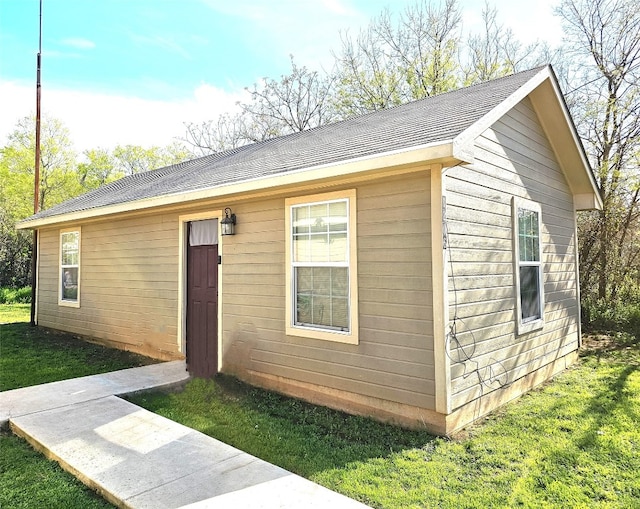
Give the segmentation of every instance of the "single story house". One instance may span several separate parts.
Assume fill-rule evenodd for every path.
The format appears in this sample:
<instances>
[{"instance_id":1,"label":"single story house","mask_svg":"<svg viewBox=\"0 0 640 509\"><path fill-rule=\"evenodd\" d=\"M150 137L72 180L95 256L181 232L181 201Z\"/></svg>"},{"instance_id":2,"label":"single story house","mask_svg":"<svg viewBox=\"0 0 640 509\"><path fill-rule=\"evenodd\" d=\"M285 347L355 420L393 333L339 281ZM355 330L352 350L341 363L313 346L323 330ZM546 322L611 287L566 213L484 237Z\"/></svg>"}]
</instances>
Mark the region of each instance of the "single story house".
<instances>
[{"instance_id":1,"label":"single story house","mask_svg":"<svg viewBox=\"0 0 640 509\"><path fill-rule=\"evenodd\" d=\"M37 324L86 336L113 346L164 359L185 358L193 375L231 374L247 382L327 406L448 435L563 370L576 358L580 337L576 210L601 208L599 191L551 66L544 66L412 103L125 178L41 212L19 223L18 229L38 229L37 288Z\"/></svg>"}]
</instances>

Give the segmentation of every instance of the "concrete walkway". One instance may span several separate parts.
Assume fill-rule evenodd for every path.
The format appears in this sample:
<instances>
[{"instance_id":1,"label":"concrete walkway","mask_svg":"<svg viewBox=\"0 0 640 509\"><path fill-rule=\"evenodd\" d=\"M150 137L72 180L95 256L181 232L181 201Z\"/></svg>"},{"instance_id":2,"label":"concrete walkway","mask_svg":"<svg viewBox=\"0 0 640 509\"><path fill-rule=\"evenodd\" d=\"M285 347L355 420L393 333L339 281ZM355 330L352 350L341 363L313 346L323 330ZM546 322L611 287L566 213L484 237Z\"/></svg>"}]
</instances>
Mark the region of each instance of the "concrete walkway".
<instances>
[{"instance_id":1,"label":"concrete walkway","mask_svg":"<svg viewBox=\"0 0 640 509\"><path fill-rule=\"evenodd\" d=\"M115 396L180 384L188 378L184 363L176 361L19 389L0 393L0 426L10 428L118 507L163 509L184 508L303 508L362 509L366 506L189 428L136 406Z\"/></svg>"}]
</instances>

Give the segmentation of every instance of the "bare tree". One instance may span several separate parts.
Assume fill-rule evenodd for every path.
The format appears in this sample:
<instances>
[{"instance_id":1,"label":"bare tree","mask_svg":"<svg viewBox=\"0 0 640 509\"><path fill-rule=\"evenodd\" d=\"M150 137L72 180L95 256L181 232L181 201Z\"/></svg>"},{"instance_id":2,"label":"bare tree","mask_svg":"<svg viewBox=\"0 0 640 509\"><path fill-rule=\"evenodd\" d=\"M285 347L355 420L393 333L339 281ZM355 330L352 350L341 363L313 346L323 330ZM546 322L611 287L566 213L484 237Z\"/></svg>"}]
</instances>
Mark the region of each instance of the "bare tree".
<instances>
[{"instance_id":1,"label":"bare tree","mask_svg":"<svg viewBox=\"0 0 640 509\"><path fill-rule=\"evenodd\" d=\"M436 7L424 0L406 8L395 25L390 10L385 10L354 40L347 34L342 35L342 52L335 56L337 63L337 91L335 102L339 113L345 117L386 108L453 89L458 86L458 61L457 54L459 49L461 14L455 0L445 0L444 5Z\"/></svg>"},{"instance_id":2,"label":"bare tree","mask_svg":"<svg viewBox=\"0 0 640 509\"><path fill-rule=\"evenodd\" d=\"M460 41L461 13L455 0L445 0L444 5L435 6L431 3L424 1L408 6L400 17L397 27L393 27L388 12L380 18L380 23L375 29L391 50L397 62L408 86L406 100L412 100L431 96L457 88L458 84L458 53Z\"/></svg>"},{"instance_id":3,"label":"bare tree","mask_svg":"<svg viewBox=\"0 0 640 509\"><path fill-rule=\"evenodd\" d=\"M603 210L581 217L582 239L580 253L583 291L592 292L600 299L615 299L628 288L628 282L640 276L640 123L640 4L634 0L564 0L556 11L563 19L567 41L568 71L579 86L568 91L578 128L594 167L604 202Z\"/></svg>"},{"instance_id":4,"label":"bare tree","mask_svg":"<svg viewBox=\"0 0 640 509\"><path fill-rule=\"evenodd\" d=\"M335 119L335 114L329 99L332 92L332 79L318 72L297 65L291 55L291 73L281 76L279 80L264 78L260 84L254 84L252 89L246 88L250 95L250 101L237 103L242 112L234 115L224 114L216 119L198 124L187 122L184 141L190 145L195 154L203 155L235 148L254 142L262 141L275 137L320 126Z\"/></svg>"},{"instance_id":5,"label":"bare tree","mask_svg":"<svg viewBox=\"0 0 640 509\"><path fill-rule=\"evenodd\" d=\"M346 118L368 112L384 109L402 103L402 76L397 72L392 57L383 51L382 42L374 27L370 26L367 30L360 33L354 41L347 32L341 35L342 45L342 51L340 55L334 55L337 63L336 86L336 94L333 101L337 111L342 118Z\"/></svg>"},{"instance_id":6,"label":"bare tree","mask_svg":"<svg viewBox=\"0 0 640 509\"><path fill-rule=\"evenodd\" d=\"M470 34L467 43L467 51L468 61L464 65L464 83L468 85L493 79L550 62L554 58L548 45L540 42L536 42L525 46L516 38L512 30L499 23L497 9L491 6L487 0L482 12L482 19L485 30L482 34Z\"/></svg>"},{"instance_id":7,"label":"bare tree","mask_svg":"<svg viewBox=\"0 0 640 509\"><path fill-rule=\"evenodd\" d=\"M252 90L247 89L251 95L251 103L239 103L242 110L252 118L259 120L259 124L269 128L262 131L269 131L269 137L276 135L302 131L328 123L335 117L328 100L332 89L332 80L315 71L295 65L294 56L290 55L292 73L281 76L279 80L264 78L259 86L255 83ZM271 130L280 131L271 133Z\"/></svg>"},{"instance_id":8,"label":"bare tree","mask_svg":"<svg viewBox=\"0 0 640 509\"><path fill-rule=\"evenodd\" d=\"M245 136L244 120L241 114L232 115L230 114L222 114L217 119L204 122L199 124L191 123L185 123L186 133L184 140L191 148L194 155L205 155L224 151L224 150L237 148L250 142Z\"/></svg>"}]
</instances>

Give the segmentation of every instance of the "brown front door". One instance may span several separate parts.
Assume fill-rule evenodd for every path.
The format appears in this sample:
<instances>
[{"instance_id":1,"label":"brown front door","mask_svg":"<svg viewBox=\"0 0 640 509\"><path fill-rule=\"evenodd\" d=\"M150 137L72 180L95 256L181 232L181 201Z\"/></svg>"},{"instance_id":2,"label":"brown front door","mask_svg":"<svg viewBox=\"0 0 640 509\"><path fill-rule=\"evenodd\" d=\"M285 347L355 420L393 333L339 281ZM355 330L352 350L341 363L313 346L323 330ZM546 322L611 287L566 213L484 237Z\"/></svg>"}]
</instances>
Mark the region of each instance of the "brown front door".
<instances>
[{"instance_id":1,"label":"brown front door","mask_svg":"<svg viewBox=\"0 0 640 509\"><path fill-rule=\"evenodd\" d=\"M217 355L217 320L218 316L217 301L218 249L218 245L203 245L201 246L188 246L187 267L187 315L186 334L187 366L190 373L196 377L208 378L216 374L218 362Z\"/></svg>"}]
</instances>

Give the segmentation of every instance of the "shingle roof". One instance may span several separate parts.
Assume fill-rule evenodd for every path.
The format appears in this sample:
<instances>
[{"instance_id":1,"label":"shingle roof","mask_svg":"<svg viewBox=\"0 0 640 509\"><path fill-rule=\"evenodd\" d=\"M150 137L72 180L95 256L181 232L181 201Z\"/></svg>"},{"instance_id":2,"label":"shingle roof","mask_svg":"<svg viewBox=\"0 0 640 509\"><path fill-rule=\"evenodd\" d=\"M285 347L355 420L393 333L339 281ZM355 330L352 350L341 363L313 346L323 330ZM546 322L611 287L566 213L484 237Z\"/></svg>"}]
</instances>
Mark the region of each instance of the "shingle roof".
<instances>
[{"instance_id":1,"label":"shingle roof","mask_svg":"<svg viewBox=\"0 0 640 509\"><path fill-rule=\"evenodd\" d=\"M29 221L167 195L180 194L289 172L434 143L452 140L516 91L543 68L539 67L527 71L380 111L374 112L340 122L203 157L163 168L129 176L40 212L24 221Z\"/></svg>"}]
</instances>

